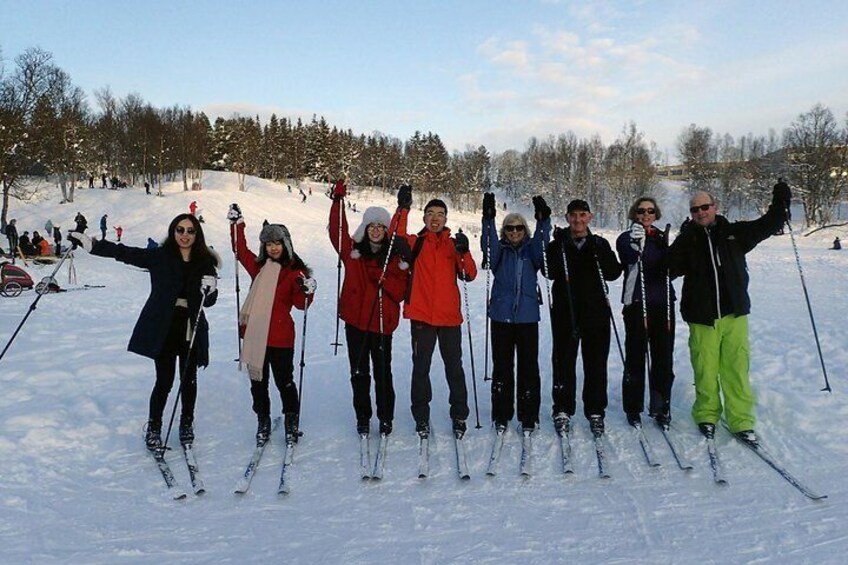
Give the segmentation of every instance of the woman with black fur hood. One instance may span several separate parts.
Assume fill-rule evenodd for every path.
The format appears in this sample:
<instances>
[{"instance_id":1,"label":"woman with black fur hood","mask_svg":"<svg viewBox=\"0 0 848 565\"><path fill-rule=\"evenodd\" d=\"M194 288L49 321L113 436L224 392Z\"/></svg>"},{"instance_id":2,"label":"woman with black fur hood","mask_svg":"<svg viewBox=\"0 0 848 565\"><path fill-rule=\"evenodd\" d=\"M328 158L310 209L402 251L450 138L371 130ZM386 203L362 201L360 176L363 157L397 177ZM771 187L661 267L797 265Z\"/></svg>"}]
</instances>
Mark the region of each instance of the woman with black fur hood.
<instances>
[{"instance_id":1,"label":"woman with black fur hood","mask_svg":"<svg viewBox=\"0 0 848 565\"><path fill-rule=\"evenodd\" d=\"M198 317L201 307L213 306L217 300L216 269L220 264L220 259L212 249L207 247L201 225L190 214L180 214L171 221L165 241L156 249L137 248L96 239L77 231L68 232L67 238L94 255L111 258L147 270L151 281L151 290L133 331L127 350L155 360L156 380L150 399L145 443L150 451L161 449L161 435L162 417L175 377L178 359L180 370L181 416L179 430L180 442L185 445L193 443L194 437L193 423L197 389L196 374L198 366L208 366L208 324L203 314ZM192 330L194 334L194 344L186 361ZM197 327L191 328L196 319Z\"/></svg>"},{"instance_id":2,"label":"woman with black fur hood","mask_svg":"<svg viewBox=\"0 0 848 565\"><path fill-rule=\"evenodd\" d=\"M390 244L389 229L390 215L384 208L370 207L363 213L363 220L351 238L342 201L346 193L344 182L338 181L333 191L333 204L330 211L329 238L345 267L345 276L339 304L339 316L344 322L351 376L350 380L353 392L353 401L358 433L365 436L369 435L372 410L370 391L371 383L369 367L373 370L377 411L381 434L391 434L395 400L391 367L392 336L399 323L400 307L407 283L408 265L396 255L401 251L396 245L392 247L392 257L387 260Z\"/></svg>"},{"instance_id":3,"label":"woman with black fur hood","mask_svg":"<svg viewBox=\"0 0 848 565\"><path fill-rule=\"evenodd\" d=\"M291 313L292 306L303 311L312 300L317 286L310 270L293 250L290 234L283 224L265 224L261 230L259 255L254 254L247 246L244 232L245 226L241 211L234 203L229 212L232 245L240 263L249 273L253 282L239 315L239 324L243 342L240 364L246 368L251 382L252 406L258 421L256 439L259 446L268 440L271 430L269 383L271 370L282 401L287 441L296 442L298 437L299 399L293 376L294 366L295 325Z\"/></svg>"}]
</instances>

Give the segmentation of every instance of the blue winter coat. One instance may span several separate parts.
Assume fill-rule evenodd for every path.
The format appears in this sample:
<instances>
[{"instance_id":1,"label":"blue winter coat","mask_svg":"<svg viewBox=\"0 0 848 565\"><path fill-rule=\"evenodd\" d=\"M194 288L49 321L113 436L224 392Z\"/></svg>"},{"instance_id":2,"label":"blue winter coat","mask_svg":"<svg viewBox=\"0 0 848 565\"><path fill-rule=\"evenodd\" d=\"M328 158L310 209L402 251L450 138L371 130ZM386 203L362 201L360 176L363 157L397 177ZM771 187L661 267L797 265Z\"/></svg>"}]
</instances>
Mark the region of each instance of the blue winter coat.
<instances>
[{"instance_id":1,"label":"blue winter coat","mask_svg":"<svg viewBox=\"0 0 848 565\"><path fill-rule=\"evenodd\" d=\"M95 241L91 253L98 256L111 257L121 262L148 270L151 282L151 290L134 328L127 350L155 360L162 351L174 313L176 301L184 285L188 292L187 298L190 324L194 322L200 309L202 276L216 274L214 257L207 265L195 265L185 262L171 250L160 247L155 249L143 249L105 241ZM196 332L194 346L198 367L208 366L208 325L205 316L201 315ZM217 289L206 297L204 307L213 306L217 300Z\"/></svg>"},{"instance_id":2,"label":"blue winter coat","mask_svg":"<svg viewBox=\"0 0 848 565\"><path fill-rule=\"evenodd\" d=\"M488 315L492 320L507 323L534 323L540 320L539 306L540 302L537 283L537 273L544 265L544 248L550 234L551 224L549 219L538 221L532 238L526 237L518 247L514 247L504 239L499 239L494 219L483 219L481 245L483 252L489 255L489 265L494 278L490 299Z\"/></svg>"}]
</instances>

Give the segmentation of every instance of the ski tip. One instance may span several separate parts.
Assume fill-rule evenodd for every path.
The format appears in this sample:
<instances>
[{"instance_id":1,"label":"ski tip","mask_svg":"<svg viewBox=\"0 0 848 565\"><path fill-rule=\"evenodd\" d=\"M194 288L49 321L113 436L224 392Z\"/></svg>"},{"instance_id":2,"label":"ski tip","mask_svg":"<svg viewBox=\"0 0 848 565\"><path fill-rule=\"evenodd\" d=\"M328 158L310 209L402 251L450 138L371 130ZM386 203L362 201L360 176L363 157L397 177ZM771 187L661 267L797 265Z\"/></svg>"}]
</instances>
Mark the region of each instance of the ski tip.
<instances>
[{"instance_id":1,"label":"ski tip","mask_svg":"<svg viewBox=\"0 0 848 565\"><path fill-rule=\"evenodd\" d=\"M173 499L178 501L185 500L188 498L187 492L179 491L175 493L174 492Z\"/></svg>"},{"instance_id":2,"label":"ski tip","mask_svg":"<svg viewBox=\"0 0 848 565\"><path fill-rule=\"evenodd\" d=\"M195 495L198 496L204 495L206 492L205 488L201 488L203 489L199 489L194 492Z\"/></svg>"},{"instance_id":3,"label":"ski tip","mask_svg":"<svg viewBox=\"0 0 848 565\"><path fill-rule=\"evenodd\" d=\"M429 476L425 473L419 473L418 475L418 479L425 479Z\"/></svg>"},{"instance_id":4,"label":"ski tip","mask_svg":"<svg viewBox=\"0 0 848 565\"><path fill-rule=\"evenodd\" d=\"M465 481L470 481L471 477L470 475L466 474L467 475L462 475L460 476L460 480Z\"/></svg>"}]
</instances>

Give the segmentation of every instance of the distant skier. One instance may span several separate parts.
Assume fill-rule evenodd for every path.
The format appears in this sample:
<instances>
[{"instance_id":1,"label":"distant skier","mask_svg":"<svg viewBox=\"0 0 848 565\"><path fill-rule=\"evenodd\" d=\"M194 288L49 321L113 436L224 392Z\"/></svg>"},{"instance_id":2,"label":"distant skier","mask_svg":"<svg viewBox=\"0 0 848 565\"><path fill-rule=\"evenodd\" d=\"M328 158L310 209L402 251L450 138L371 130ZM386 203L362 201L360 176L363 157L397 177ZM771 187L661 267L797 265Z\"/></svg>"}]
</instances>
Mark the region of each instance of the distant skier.
<instances>
[{"instance_id":1,"label":"distant skier","mask_svg":"<svg viewBox=\"0 0 848 565\"><path fill-rule=\"evenodd\" d=\"M9 244L9 252L12 258L12 264L15 264L15 257L17 254L17 250L19 246L19 239L16 224L16 219L12 218L6 226L6 234Z\"/></svg>"},{"instance_id":2,"label":"distant skier","mask_svg":"<svg viewBox=\"0 0 848 565\"><path fill-rule=\"evenodd\" d=\"M82 233L86 233L85 232L88 226L87 220L84 215L81 214L81 212L78 212L75 217L74 221L75 223L74 231Z\"/></svg>"},{"instance_id":3,"label":"distant skier","mask_svg":"<svg viewBox=\"0 0 848 565\"><path fill-rule=\"evenodd\" d=\"M114 228L116 232L116 240L119 244L121 241L123 230L124 229L120 226L115 226Z\"/></svg>"},{"instance_id":4,"label":"distant skier","mask_svg":"<svg viewBox=\"0 0 848 565\"><path fill-rule=\"evenodd\" d=\"M832 250L841 250L842 248L841 244L840 239L839 237L836 237L833 242Z\"/></svg>"},{"instance_id":5,"label":"distant skier","mask_svg":"<svg viewBox=\"0 0 848 565\"><path fill-rule=\"evenodd\" d=\"M145 443L149 451L162 449L161 432L163 414L179 365L181 413L179 428L179 439L182 444L192 444L194 439L193 421L197 392L196 368L208 366L209 333L207 320L199 308L213 306L217 300L216 269L220 264L220 259L206 244L201 225L190 214L180 214L171 221L166 239L162 246L154 249L143 249L91 238L80 232L68 232L68 239L94 255L113 258L117 261L148 270L151 282L151 290L133 331L127 350L155 360L156 381L150 397ZM190 353L188 348L193 336L194 341Z\"/></svg>"},{"instance_id":6,"label":"distant skier","mask_svg":"<svg viewBox=\"0 0 848 565\"><path fill-rule=\"evenodd\" d=\"M95 175L91 174L89 176L88 188L94 188L94 176Z\"/></svg>"},{"instance_id":7,"label":"distant skier","mask_svg":"<svg viewBox=\"0 0 848 565\"><path fill-rule=\"evenodd\" d=\"M192 215L196 216L197 208L197 202L193 200L189 205L189 210Z\"/></svg>"},{"instance_id":8,"label":"distant skier","mask_svg":"<svg viewBox=\"0 0 848 565\"><path fill-rule=\"evenodd\" d=\"M60 226L54 224L52 234L54 241L54 252L56 256L61 256L61 247L62 235L60 230Z\"/></svg>"},{"instance_id":9,"label":"distant skier","mask_svg":"<svg viewBox=\"0 0 848 565\"><path fill-rule=\"evenodd\" d=\"M750 355L748 320L751 304L748 292L748 272L745 255L778 230L787 221L791 197L790 187L781 180L774 187L771 205L765 215L753 221L731 222L717 213L718 202L712 194L702 191L696 192L690 199L691 219L686 219L670 249L669 264L671 276L683 276L681 315L689 325L690 357L694 373L695 399L692 409L693 419L706 438L714 437L715 426L723 413L730 431L744 441L755 443L755 397L749 381Z\"/></svg>"},{"instance_id":10,"label":"distant skier","mask_svg":"<svg viewBox=\"0 0 848 565\"><path fill-rule=\"evenodd\" d=\"M148 195L150 195L150 183L148 182L144 182L145 193Z\"/></svg>"},{"instance_id":11,"label":"distant skier","mask_svg":"<svg viewBox=\"0 0 848 565\"><path fill-rule=\"evenodd\" d=\"M102 183L101 188L103 189L107 188L107 176L105 172L101 174L101 179Z\"/></svg>"},{"instance_id":12,"label":"distant skier","mask_svg":"<svg viewBox=\"0 0 848 565\"><path fill-rule=\"evenodd\" d=\"M104 214L101 218L99 224L100 229L101 233L101 239L106 241L107 237L107 219L108 215Z\"/></svg>"}]
</instances>

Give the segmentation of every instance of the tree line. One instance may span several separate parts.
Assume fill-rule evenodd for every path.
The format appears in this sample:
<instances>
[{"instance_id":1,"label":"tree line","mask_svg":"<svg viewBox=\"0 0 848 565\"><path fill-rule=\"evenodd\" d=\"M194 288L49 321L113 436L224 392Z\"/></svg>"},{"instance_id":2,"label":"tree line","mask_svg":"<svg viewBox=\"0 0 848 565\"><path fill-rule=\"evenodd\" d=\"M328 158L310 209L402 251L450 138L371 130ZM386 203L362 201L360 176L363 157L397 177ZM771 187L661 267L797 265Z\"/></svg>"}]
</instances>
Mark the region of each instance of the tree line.
<instances>
[{"instance_id":1,"label":"tree line","mask_svg":"<svg viewBox=\"0 0 848 565\"><path fill-rule=\"evenodd\" d=\"M324 117L314 115L308 123L274 115L264 124L256 117L234 115L211 122L204 112L178 105L157 109L136 93L118 99L107 87L93 92L94 107L66 73L54 63L51 53L31 47L7 65L0 52L0 175L3 191L1 225L5 227L10 198L32 198L31 176L46 178L58 185L64 201L72 202L79 179L105 174L126 180L131 186L145 181L156 187L164 180L181 179L186 191L204 168L237 172L243 191L245 175L296 183L302 180L327 181L347 176L350 186L371 186L391 193L402 183L413 184L422 201L437 196L450 199L452 207L462 210L478 210L484 192L497 188L513 200L528 201L532 195L542 194L560 211L572 197L590 201L599 224L625 226L628 206L637 196L661 192L657 170L661 155L632 122L625 125L615 141L607 145L597 135L579 139L572 131L544 139L530 138L522 150L511 149L492 155L483 145L449 153L437 133L418 131L406 141L377 131L361 135L329 124ZM828 108L818 105L800 116L779 136L773 131L759 138L749 134L736 139L694 124L683 129L675 148L688 175L690 191L709 190L723 201L725 209L740 215L767 206L770 187L780 175L796 187L808 224L829 224L848 187L848 118L840 125Z\"/></svg>"}]
</instances>

